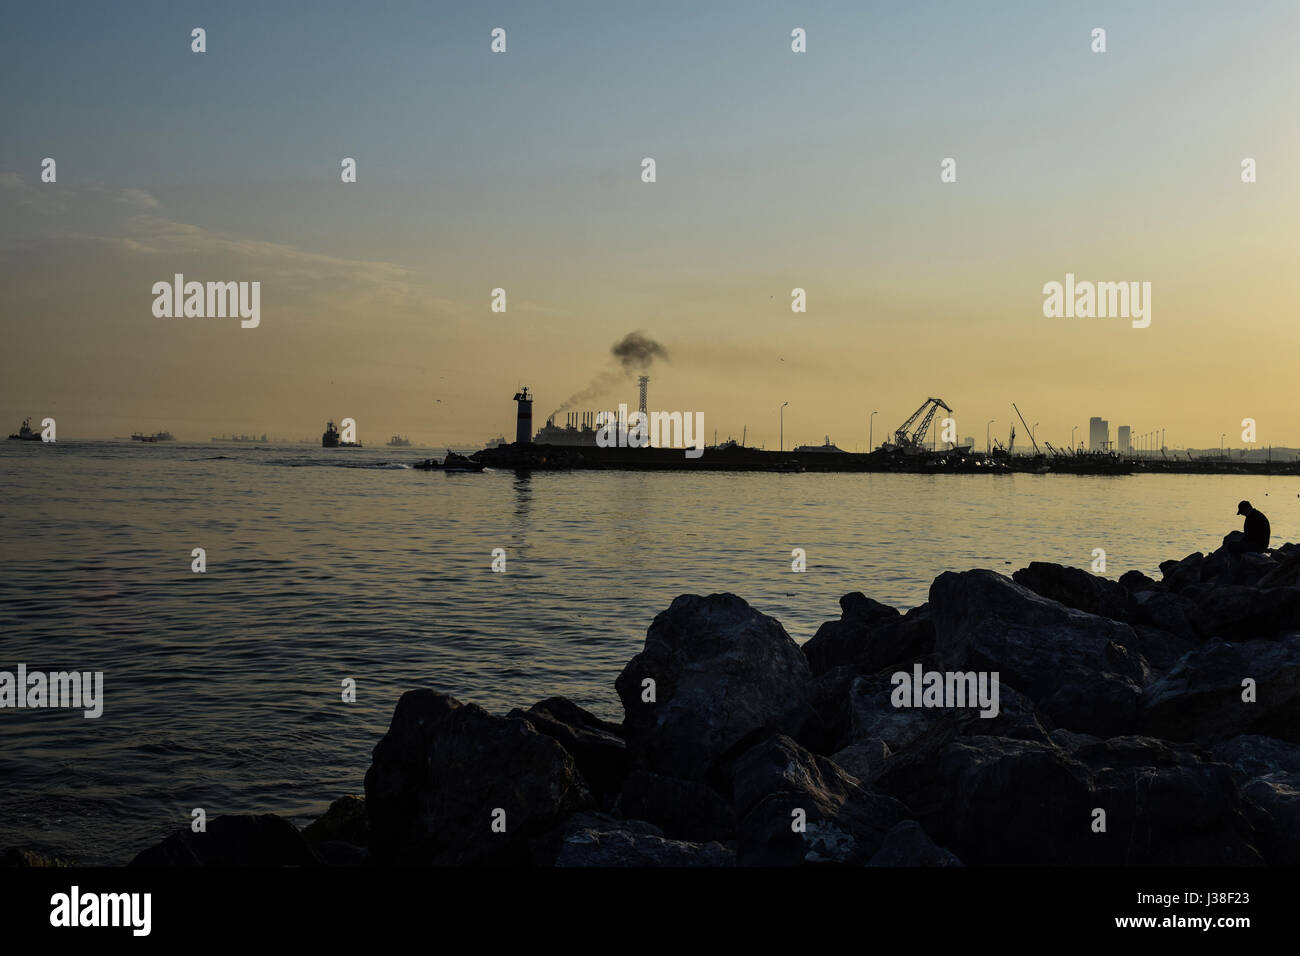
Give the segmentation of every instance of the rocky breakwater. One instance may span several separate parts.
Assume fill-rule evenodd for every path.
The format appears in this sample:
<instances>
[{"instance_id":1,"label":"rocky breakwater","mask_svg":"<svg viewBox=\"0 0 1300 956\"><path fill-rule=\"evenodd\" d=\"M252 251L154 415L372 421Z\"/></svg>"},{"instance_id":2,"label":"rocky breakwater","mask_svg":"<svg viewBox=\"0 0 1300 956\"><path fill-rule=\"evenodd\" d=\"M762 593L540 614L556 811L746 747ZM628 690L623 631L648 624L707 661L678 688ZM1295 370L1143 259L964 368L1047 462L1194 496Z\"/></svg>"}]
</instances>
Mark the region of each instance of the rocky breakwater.
<instances>
[{"instance_id":1,"label":"rocky breakwater","mask_svg":"<svg viewBox=\"0 0 1300 956\"><path fill-rule=\"evenodd\" d=\"M779 623L732 594L681 595L651 623L644 645L614 682L626 716L610 723L559 697L501 716L426 689L403 694L365 777L365 797L345 797L303 832L276 816L220 817L202 835L183 831L137 857L136 864L703 866L760 865L1300 865L1300 547L1287 545L1268 555L1197 554L1163 564L1159 582L1134 571L1113 582L1070 567L1035 562L1009 578L985 569L943 574L933 582L927 603L904 614L855 592L841 599L842 613L800 648ZM968 688L964 706L952 693Z\"/></svg>"}]
</instances>

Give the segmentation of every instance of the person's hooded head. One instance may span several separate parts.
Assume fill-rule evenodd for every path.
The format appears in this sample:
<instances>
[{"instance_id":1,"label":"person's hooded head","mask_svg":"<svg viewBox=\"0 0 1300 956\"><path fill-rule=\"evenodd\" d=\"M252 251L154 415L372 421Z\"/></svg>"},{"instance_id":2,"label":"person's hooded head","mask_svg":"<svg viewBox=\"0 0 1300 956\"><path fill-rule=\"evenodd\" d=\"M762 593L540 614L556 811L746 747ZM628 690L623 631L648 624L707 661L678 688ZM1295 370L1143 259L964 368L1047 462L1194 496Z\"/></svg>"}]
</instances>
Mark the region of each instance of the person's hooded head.
<instances>
[{"instance_id":1,"label":"person's hooded head","mask_svg":"<svg viewBox=\"0 0 1300 956\"><path fill-rule=\"evenodd\" d=\"M1239 502L1237 513L1239 515L1246 515L1254 510L1251 504L1248 500L1243 500Z\"/></svg>"}]
</instances>

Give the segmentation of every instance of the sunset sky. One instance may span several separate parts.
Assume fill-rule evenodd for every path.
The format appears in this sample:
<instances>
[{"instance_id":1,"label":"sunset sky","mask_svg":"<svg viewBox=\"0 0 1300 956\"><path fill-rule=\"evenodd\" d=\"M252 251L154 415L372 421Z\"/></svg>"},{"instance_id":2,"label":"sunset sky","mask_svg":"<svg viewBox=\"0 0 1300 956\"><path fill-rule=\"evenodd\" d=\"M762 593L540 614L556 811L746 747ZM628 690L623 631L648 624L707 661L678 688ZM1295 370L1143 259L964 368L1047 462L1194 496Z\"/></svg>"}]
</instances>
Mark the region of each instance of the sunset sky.
<instances>
[{"instance_id":1,"label":"sunset sky","mask_svg":"<svg viewBox=\"0 0 1300 956\"><path fill-rule=\"evenodd\" d=\"M538 419L611 365L609 347L630 330L645 330L671 353L651 371L650 407L704 412L705 429L775 447L782 401L786 440L865 449L872 409L877 443L931 394L953 406L960 435L1006 434L1014 400L1044 439L1063 444L1095 414L1140 432L1164 426L1169 446L1239 444L1241 418L1257 419L1260 443L1300 445L1298 222L1300 218L1300 6L1295 3L633 3L56 3L11 5L0 40L5 113L0 148L0 309L6 332L0 379L0 428L51 414L65 440L168 428L183 440L241 431L317 439L327 418L354 417L367 444L400 432L433 444L476 444L513 430L513 392L524 383L536 393ZM261 327L241 330L237 319L156 319L150 287L180 271L190 280L261 281ZM1082 279L1152 282L1152 321L1044 318L1042 286L1070 272ZM633 380L591 409L636 401ZM358 183L340 183L342 158L358 160ZM956 158L958 182L940 184L939 162ZM791 288L807 290L808 313L791 313ZM493 27L507 30L507 53L488 51ZM1258 183L1240 182L1242 158L1258 161ZM207 29L207 53L190 52L193 27ZM807 30L808 53L790 52L793 28ZM57 183L40 182L42 158L57 160ZM1106 28L1108 52L1090 51L1092 28ZM656 159L657 183L641 182L641 158ZM508 312L489 310L493 288L506 288Z\"/></svg>"}]
</instances>

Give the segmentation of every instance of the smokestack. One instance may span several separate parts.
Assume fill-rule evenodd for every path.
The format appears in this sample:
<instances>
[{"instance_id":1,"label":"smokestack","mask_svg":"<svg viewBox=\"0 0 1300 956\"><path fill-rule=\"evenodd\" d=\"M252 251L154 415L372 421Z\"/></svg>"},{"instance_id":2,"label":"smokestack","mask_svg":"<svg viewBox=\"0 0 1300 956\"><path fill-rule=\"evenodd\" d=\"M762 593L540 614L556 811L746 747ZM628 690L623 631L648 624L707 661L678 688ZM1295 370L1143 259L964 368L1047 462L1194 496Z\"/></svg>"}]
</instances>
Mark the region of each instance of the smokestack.
<instances>
[{"instance_id":1,"label":"smokestack","mask_svg":"<svg viewBox=\"0 0 1300 956\"><path fill-rule=\"evenodd\" d=\"M513 398L517 403L517 418L516 443L523 444L532 444L532 409L533 399L527 387L522 387Z\"/></svg>"},{"instance_id":2,"label":"smokestack","mask_svg":"<svg viewBox=\"0 0 1300 956\"><path fill-rule=\"evenodd\" d=\"M647 394L649 378L647 375L641 375L638 380L639 390L639 410L644 416L647 412Z\"/></svg>"}]
</instances>

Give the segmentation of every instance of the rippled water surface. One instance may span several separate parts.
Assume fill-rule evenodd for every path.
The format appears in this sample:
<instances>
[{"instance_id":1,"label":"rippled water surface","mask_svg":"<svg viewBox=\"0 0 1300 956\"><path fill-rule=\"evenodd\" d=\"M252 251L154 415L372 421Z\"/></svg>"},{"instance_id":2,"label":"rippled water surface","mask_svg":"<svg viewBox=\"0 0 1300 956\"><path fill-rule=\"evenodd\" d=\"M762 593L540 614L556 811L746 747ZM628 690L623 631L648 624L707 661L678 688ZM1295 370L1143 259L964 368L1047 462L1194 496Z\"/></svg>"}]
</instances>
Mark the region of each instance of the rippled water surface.
<instances>
[{"instance_id":1,"label":"rippled water surface","mask_svg":"<svg viewBox=\"0 0 1300 956\"><path fill-rule=\"evenodd\" d=\"M838 613L838 597L851 589L902 608L924 602L930 581L943 570L988 567L1008 573L1036 559L1088 567L1094 548L1105 548L1110 578L1134 567L1154 575L1159 561L1210 548L1240 523L1235 502L1246 496L1270 516L1276 542L1300 539L1300 486L1286 478L1152 475L1127 477L621 473L429 474L404 467L419 451L63 442L55 446L0 442L0 669L104 671L104 714L95 721L68 710L0 710L0 845L44 849L87 863L120 863L189 820L190 812L278 812L304 822L341 794L360 791L370 754L403 690L430 686L501 713L559 693L613 720L622 716L612 681L641 646L647 625L678 594L731 590L778 619L799 643ZM791 549L806 549L808 572L791 573ZM207 573L191 573L191 550L206 549ZM358 702L340 701L341 680L356 679ZM490 572L494 548L506 549L507 573Z\"/></svg>"}]
</instances>

